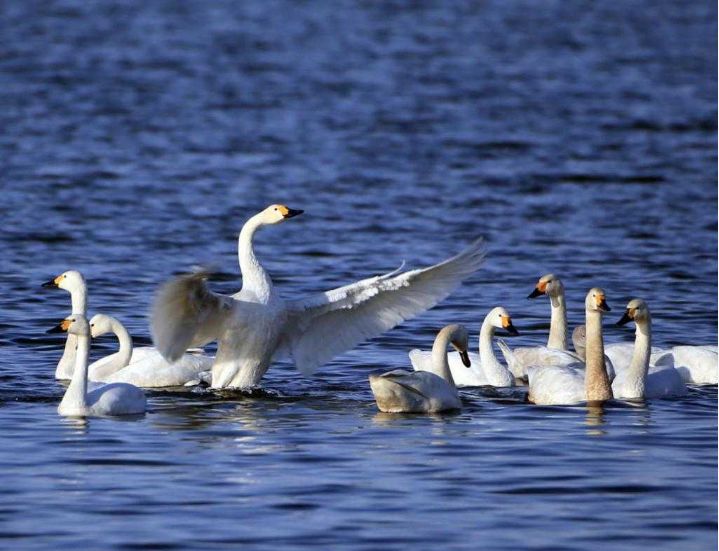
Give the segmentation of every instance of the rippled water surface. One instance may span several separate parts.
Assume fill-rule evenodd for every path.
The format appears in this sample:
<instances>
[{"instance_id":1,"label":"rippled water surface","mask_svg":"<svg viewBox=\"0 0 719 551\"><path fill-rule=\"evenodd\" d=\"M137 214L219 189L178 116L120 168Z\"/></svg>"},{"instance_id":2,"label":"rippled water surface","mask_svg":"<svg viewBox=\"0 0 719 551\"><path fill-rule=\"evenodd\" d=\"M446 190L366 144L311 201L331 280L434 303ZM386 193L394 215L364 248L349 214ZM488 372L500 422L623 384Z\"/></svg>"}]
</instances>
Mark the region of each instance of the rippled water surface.
<instances>
[{"instance_id":1,"label":"rippled water surface","mask_svg":"<svg viewBox=\"0 0 719 551\"><path fill-rule=\"evenodd\" d=\"M514 344L544 342L550 312L546 300L525 300L539 275L553 270L566 282L572 327L582 321L582 298L589 286L602 285L614 310L605 323L606 341L632 340L632 330L612 326L630 297L646 297L653 310L657 345L717 342L716 11L712 2L168 2L5 2L0 7L0 170L3 260L0 329L0 537L12 548L293 549L408 549L440 545L447 549L710 549L716 547L717 387L695 387L681 400L608 404L603 411L527 405L522 390L464 389L462 413L437 417L379 415L366 382L369 371L408 366L407 350L430 346L436 330L448 321L465 322L475 335L485 313L496 304L508 307L522 336ZM287 297L320 291L398 266L403 259L415 267L446 257L480 234L490 243L487 265L441 306L334 360L311 379L303 379L288 363L274 365L253 395L217 395L202 389L149 392L150 413L140 419L71 421L55 414L64 387L52 378L63 340L43 334L69 311L69 295L38 288L50 276L72 267L84 271L90 285L90 310L119 316L140 343L149 343L146 315L157 284L197 263L216 267L215 290L231 293L239 288L235 238L245 218L272 201L307 210L306 215L258 234L257 251ZM109 353L116 344L104 338L93 347L93 357Z\"/></svg>"}]
</instances>

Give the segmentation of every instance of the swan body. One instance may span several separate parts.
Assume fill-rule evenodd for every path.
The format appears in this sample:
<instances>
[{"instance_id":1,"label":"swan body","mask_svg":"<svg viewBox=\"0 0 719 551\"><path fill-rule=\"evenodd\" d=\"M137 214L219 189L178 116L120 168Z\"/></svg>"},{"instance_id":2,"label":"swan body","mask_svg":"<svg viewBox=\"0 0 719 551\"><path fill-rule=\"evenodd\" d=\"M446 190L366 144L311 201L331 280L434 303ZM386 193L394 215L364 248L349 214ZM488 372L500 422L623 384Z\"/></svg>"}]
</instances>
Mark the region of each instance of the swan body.
<instances>
[{"instance_id":1,"label":"swan body","mask_svg":"<svg viewBox=\"0 0 719 551\"><path fill-rule=\"evenodd\" d=\"M674 366L681 376L684 382L696 384L712 384L716 385L719 381L719 373L717 347L709 345L707 346L692 346L684 345L682 346L674 346L671 350L671 354L673 358Z\"/></svg>"},{"instance_id":2,"label":"swan body","mask_svg":"<svg viewBox=\"0 0 719 551\"><path fill-rule=\"evenodd\" d=\"M189 382L200 379L200 373L210 369L215 358L198 354L184 354L174 363L167 362L157 350L151 347L133 348L131 336L119 320L103 314L96 314L90 321L91 337L95 338L108 333L115 334L119 342L119 351L93 363L89 369L89 376L92 381L129 383L143 388L183 386Z\"/></svg>"},{"instance_id":3,"label":"swan body","mask_svg":"<svg viewBox=\"0 0 719 551\"><path fill-rule=\"evenodd\" d=\"M567 350L567 315L564 286L560 279L553 274L546 274L539 279L534 290L526 298L534 298L544 295L549 296L551 308L550 332L546 346L520 347L512 349L513 354L509 358L505 353L505 359L509 369L516 378L526 378L526 367L543 365L566 366L573 365L578 358Z\"/></svg>"},{"instance_id":4,"label":"swan body","mask_svg":"<svg viewBox=\"0 0 719 551\"><path fill-rule=\"evenodd\" d=\"M498 307L491 310L486 316L481 327L479 339L479 353L469 353L471 365L469 370L464 364L460 353L455 351L448 353L448 360L452 377L457 387L485 386L504 387L513 387L515 383L513 374L497 360L492 345L492 340L496 329L504 329L517 336L518 332L513 325L509 313L503 307ZM415 349L409 352L410 360L415 371L433 371L431 352Z\"/></svg>"},{"instance_id":5,"label":"swan body","mask_svg":"<svg viewBox=\"0 0 719 551\"><path fill-rule=\"evenodd\" d=\"M602 313L610 310L606 303L604 290L598 288L592 288L585 299L585 307L587 326L587 359L586 364L579 363L566 366L530 366L527 370L529 385L528 400L540 405L568 405L583 402L599 402L611 399L613 395L609 377L606 371L602 331Z\"/></svg>"},{"instance_id":6,"label":"swan body","mask_svg":"<svg viewBox=\"0 0 719 551\"><path fill-rule=\"evenodd\" d=\"M90 345L90 328L87 319L78 313L67 318L48 332L67 332L76 336L77 346L76 363L70 383L58 408L59 415L78 417L135 415L144 413L146 409L146 399L142 390L133 385L122 383L115 383L99 386L88 391L88 360Z\"/></svg>"},{"instance_id":7,"label":"swan body","mask_svg":"<svg viewBox=\"0 0 719 551\"><path fill-rule=\"evenodd\" d=\"M391 413L430 413L461 409L461 403L447 359L447 348L449 344L456 348L464 360L466 369L470 364L467 352L467 333L465 328L459 325L449 325L442 329L436 337L432 351L432 364L433 372L425 371L416 371L412 372L399 369L381 374L370 374L369 379L370 385L378 407L381 411Z\"/></svg>"},{"instance_id":8,"label":"swan body","mask_svg":"<svg viewBox=\"0 0 719 551\"><path fill-rule=\"evenodd\" d=\"M41 287L48 288L57 288L65 290L70 293L72 306L71 315L76 315L87 316L87 288L85 280L83 276L79 271L73 270L69 270L44 283ZM56 379L67 380L71 378L75 363L76 350L77 346L77 339L75 335L68 333L63 353L56 367L55 376Z\"/></svg>"},{"instance_id":9,"label":"swan body","mask_svg":"<svg viewBox=\"0 0 719 551\"><path fill-rule=\"evenodd\" d=\"M431 267L403 272L397 271L363 280L306 299L284 300L255 255L253 244L254 235L261 228L283 222L303 212L280 205L272 205L245 222L238 239L238 255L243 284L239 292L231 296L215 294L206 286L207 272L200 272L176 278L161 286L153 305L151 327L154 343L168 361L174 361L190 346L199 346L217 339L218 352L212 368L212 384L213 388L236 387L245 388L257 385L273 360L288 354L303 374L310 375L321 365L365 340L382 333L430 308L445 298L464 280L480 267L484 254L481 240L476 241L457 256Z\"/></svg>"},{"instance_id":10,"label":"swan body","mask_svg":"<svg viewBox=\"0 0 719 551\"><path fill-rule=\"evenodd\" d=\"M618 371L617 377L612 383L612 390L615 398L626 399L663 398L686 395L686 387L679 372L670 365L655 365L650 367L652 325L650 312L647 303L640 299L633 299L628 304L623 317L619 320L618 325L623 325L633 320L637 328L630 365ZM661 361L668 356L664 355L659 357Z\"/></svg>"}]
</instances>

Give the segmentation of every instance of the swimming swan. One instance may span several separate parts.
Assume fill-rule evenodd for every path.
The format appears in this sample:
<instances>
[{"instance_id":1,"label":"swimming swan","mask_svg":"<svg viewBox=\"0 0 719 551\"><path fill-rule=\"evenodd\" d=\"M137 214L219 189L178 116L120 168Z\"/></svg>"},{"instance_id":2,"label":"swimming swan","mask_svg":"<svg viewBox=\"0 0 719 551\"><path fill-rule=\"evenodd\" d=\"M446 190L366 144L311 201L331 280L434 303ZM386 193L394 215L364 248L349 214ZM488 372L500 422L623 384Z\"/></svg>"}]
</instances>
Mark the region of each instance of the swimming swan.
<instances>
[{"instance_id":1,"label":"swimming swan","mask_svg":"<svg viewBox=\"0 0 719 551\"><path fill-rule=\"evenodd\" d=\"M612 382L612 390L615 398L625 399L660 398L685 395L687 390L679 372L671 366L650 366L651 341L652 327L650 311L646 302L640 299L633 299L628 304L624 315L616 324L622 326L633 320L636 326L636 332L633 355L629 366L625 369L618 370L616 379Z\"/></svg>"},{"instance_id":2,"label":"swimming swan","mask_svg":"<svg viewBox=\"0 0 719 551\"><path fill-rule=\"evenodd\" d=\"M529 367L527 371L529 382L529 401L542 405L566 405L584 402L597 402L612 399L612 390L605 366L605 358L603 348L602 323L602 314L611 310L606 302L604 290L597 288L592 288L587 295L585 301L587 336L586 350L587 354L586 367L583 363L576 366L549 366Z\"/></svg>"},{"instance_id":3,"label":"swimming swan","mask_svg":"<svg viewBox=\"0 0 719 551\"><path fill-rule=\"evenodd\" d=\"M479 337L479 353L469 353L471 367L467 369L460 354L456 352L448 353L448 361L453 380L458 387L479 386L510 387L514 386L515 382L513 374L497 360L493 349L492 340L496 329L504 329L514 336L519 334L513 324L509 313L503 307L496 307L487 314L482 324ZM434 371L432 363L432 352L414 349L408 353L412 364L415 371Z\"/></svg>"},{"instance_id":4,"label":"swimming swan","mask_svg":"<svg viewBox=\"0 0 719 551\"><path fill-rule=\"evenodd\" d=\"M210 369L215 357L184 353L177 362L169 364L155 348L149 347L134 348L130 334L119 320L103 314L96 314L90 321L91 336L93 339L108 333L114 333L120 343L118 352L105 357L92 364L89 369L89 378L93 381L129 383L144 388L179 386L200 378L200 373Z\"/></svg>"},{"instance_id":5,"label":"swimming swan","mask_svg":"<svg viewBox=\"0 0 719 551\"><path fill-rule=\"evenodd\" d=\"M87 298L88 294L86 280L80 272L75 270L69 270L48 281L41 286L45 288L57 288L69 291L71 298L72 310L71 314L77 314L87 317ZM77 341L75 335L68 333L62 357L59 361L55 373L55 379L66 380L71 379L75 364ZM129 363L139 362L149 355L157 354L156 349L150 347L132 348ZM89 367L90 380L95 381L94 373L98 372L108 374L104 366L108 362L117 359L111 356L92 363Z\"/></svg>"},{"instance_id":6,"label":"swimming swan","mask_svg":"<svg viewBox=\"0 0 719 551\"><path fill-rule=\"evenodd\" d=\"M88 393L88 360L90 345L90 326L85 316L78 314L72 314L47 333L55 333L66 332L76 337L77 345L76 363L70 383L58 408L58 414L65 416L81 417L94 416L108 416L140 414L146 412L146 399L142 390L132 385L121 383L112 383L95 388Z\"/></svg>"},{"instance_id":7,"label":"swimming swan","mask_svg":"<svg viewBox=\"0 0 719 551\"><path fill-rule=\"evenodd\" d=\"M75 270L69 270L42 284L42 288L57 288L65 290L70 293L72 306L71 315L76 315L87 316L87 287L84 278L81 273ZM67 380L71 378L75 363L77 340L75 335L68 332L63 354L56 367L55 376L56 379Z\"/></svg>"},{"instance_id":8,"label":"swimming swan","mask_svg":"<svg viewBox=\"0 0 719 551\"><path fill-rule=\"evenodd\" d=\"M284 300L275 288L269 275L261 265L253 249L253 238L256 231L266 226L281 223L302 213L282 205L271 205L248 220L241 230L238 241L238 252L243 288L231 297L211 292L206 284L208 274L204 272L178 277L164 284L159 290L152 309L151 330L154 342L160 352L170 361L176 360L186 348L218 340L218 352L212 370L213 388L234 387L251 387L259 382L274 358L288 352L298 369L308 375L337 355L352 348L362 341L382 333L430 308L445 298L464 280L481 266L484 255L482 240L477 240L458 255L434 266L400 273L396 271L380 276L368 278L318 295L296 300Z\"/></svg>"},{"instance_id":9,"label":"swimming swan","mask_svg":"<svg viewBox=\"0 0 719 551\"><path fill-rule=\"evenodd\" d=\"M466 369L471 365L467 352L468 336L465 327L456 324L444 327L437 335L432 350L432 371L408 371L399 369L380 374L370 374L369 379L370 385L378 407L381 411L391 413L429 413L460 409L462 404L457 391L447 359L447 348L450 344L457 350Z\"/></svg>"},{"instance_id":10,"label":"swimming swan","mask_svg":"<svg viewBox=\"0 0 719 551\"><path fill-rule=\"evenodd\" d=\"M567 316L564 287L560 279L553 274L546 274L540 278L532 292L526 298L535 298L546 294L550 298L551 310L551 317L549 338L546 346L519 347L511 349L512 355L505 354L506 346L499 346L510 370L516 378L525 378L527 366L552 365L556 366L575 364L579 358L567 350Z\"/></svg>"}]
</instances>

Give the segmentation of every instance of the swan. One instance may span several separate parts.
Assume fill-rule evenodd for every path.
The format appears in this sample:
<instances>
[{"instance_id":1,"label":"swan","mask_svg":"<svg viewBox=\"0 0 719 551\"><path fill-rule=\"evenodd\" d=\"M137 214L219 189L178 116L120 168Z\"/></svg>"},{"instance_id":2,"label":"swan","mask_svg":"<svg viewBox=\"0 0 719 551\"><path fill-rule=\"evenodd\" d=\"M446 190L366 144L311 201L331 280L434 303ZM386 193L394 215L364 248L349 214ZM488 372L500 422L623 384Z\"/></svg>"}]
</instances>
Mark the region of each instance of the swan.
<instances>
[{"instance_id":1,"label":"swan","mask_svg":"<svg viewBox=\"0 0 719 551\"><path fill-rule=\"evenodd\" d=\"M123 382L146 388L159 387L182 386L189 382L200 378L200 373L210 370L215 357L192 354L183 354L177 362L169 364L155 348L149 347L134 348L131 336L121 322L113 317L102 314L95 314L90 321L91 336L93 339L108 333L114 333L120 343L118 352L105 357L92 364L89 369L89 377L91 381L112 382Z\"/></svg>"},{"instance_id":2,"label":"swan","mask_svg":"<svg viewBox=\"0 0 719 551\"><path fill-rule=\"evenodd\" d=\"M409 371L398 369L380 374L374 373L369 375L369 382L379 410L383 412L394 413L430 413L460 409L462 404L457 391L449 365L447 355L447 347L451 344L457 351L466 369L471 365L467 352L468 336L465 327L456 324L444 327L437 335L431 353L432 371Z\"/></svg>"},{"instance_id":3,"label":"swan","mask_svg":"<svg viewBox=\"0 0 719 551\"><path fill-rule=\"evenodd\" d=\"M77 345L76 363L70 383L61 402L58 407L58 414L65 416L81 417L94 416L111 416L140 414L146 412L146 399L143 391L135 386L124 383L113 383L97 387L88 392L88 360L90 345L90 327L86 317L81 314L73 314L48 331L48 333L55 333L66 332L76 337Z\"/></svg>"},{"instance_id":4,"label":"swan","mask_svg":"<svg viewBox=\"0 0 719 551\"><path fill-rule=\"evenodd\" d=\"M527 366L552 365L573 365L579 358L567 350L567 317L564 286L560 279L553 274L546 274L539 279L534 290L526 298L535 298L546 294L550 298L551 310L551 317L549 338L546 346L518 347L511 350L512 354L506 354L507 346L499 345L509 369L516 378L526 378L526 370Z\"/></svg>"},{"instance_id":5,"label":"swan","mask_svg":"<svg viewBox=\"0 0 719 551\"><path fill-rule=\"evenodd\" d=\"M212 370L212 388L236 387L245 388L257 385L273 360L288 353L302 374L310 375L321 365L365 340L382 333L430 308L445 298L464 280L479 268L484 258L483 241L478 239L458 255L431 267L403 272L395 271L302 299L283 300L256 256L253 247L253 238L259 229L284 222L303 213L283 205L271 205L246 221L238 238L238 252L243 288L231 297L210 292L206 283L208 272L200 272L178 277L164 284L157 293L151 313L151 331L155 345L168 361L175 361L187 347L218 340L218 351Z\"/></svg>"},{"instance_id":6,"label":"swan","mask_svg":"<svg viewBox=\"0 0 719 551\"><path fill-rule=\"evenodd\" d=\"M68 270L42 284L42 288L57 288L65 290L70 293L72 306L71 315L87 316L87 288L84 277L79 271L73 270ZM75 363L77 340L75 335L68 333L64 349L63 354L58 363L55 372L55 379L66 380L71 378Z\"/></svg>"},{"instance_id":7,"label":"swan","mask_svg":"<svg viewBox=\"0 0 719 551\"><path fill-rule=\"evenodd\" d=\"M667 349L663 349L651 346L650 366L661 367L673 367L679 372L685 384L717 384L719 380L719 369L717 359L717 347L713 345L680 345ZM634 343L614 343L605 345L605 353L611 360L617 371L628 368L631 364L634 347ZM578 326L572 336L575 349L581 357L581 350L584 345L583 326Z\"/></svg>"},{"instance_id":8,"label":"swan","mask_svg":"<svg viewBox=\"0 0 719 551\"><path fill-rule=\"evenodd\" d=\"M624 315L617 323L620 327L634 320L636 328L634 348L630 365L625 369L618 370L617 376L612 383L612 391L615 398L626 399L661 398L684 395L687 391L686 387L679 372L671 366L650 366L652 324L650 311L646 301L639 299L633 299L628 303Z\"/></svg>"},{"instance_id":9,"label":"swan","mask_svg":"<svg viewBox=\"0 0 719 551\"><path fill-rule=\"evenodd\" d=\"M510 315L505 308L496 307L487 314L482 324L479 337L479 353L469 353L471 368L467 369L459 352L452 352L448 354L448 360L453 380L458 387L479 386L510 387L515 385L514 377L510 371L497 360L492 344L492 340L496 329L504 329L514 336L519 334L512 322ZM409 352L409 357L415 371L434 371L433 367L432 352L414 349Z\"/></svg>"},{"instance_id":10,"label":"swan","mask_svg":"<svg viewBox=\"0 0 719 551\"><path fill-rule=\"evenodd\" d=\"M543 405L566 405L584 402L600 402L613 398L609 377L605 367L605 358L603 348L602 323L602 314L611 310L607 304L604 291L600 288L591 288L585 299L585 305L587 336L586 350L587 354L586 366L580 363L573 366L540 366L528 368L529 392L528 399L536 404Z\"/></svg>"}]
</instances>

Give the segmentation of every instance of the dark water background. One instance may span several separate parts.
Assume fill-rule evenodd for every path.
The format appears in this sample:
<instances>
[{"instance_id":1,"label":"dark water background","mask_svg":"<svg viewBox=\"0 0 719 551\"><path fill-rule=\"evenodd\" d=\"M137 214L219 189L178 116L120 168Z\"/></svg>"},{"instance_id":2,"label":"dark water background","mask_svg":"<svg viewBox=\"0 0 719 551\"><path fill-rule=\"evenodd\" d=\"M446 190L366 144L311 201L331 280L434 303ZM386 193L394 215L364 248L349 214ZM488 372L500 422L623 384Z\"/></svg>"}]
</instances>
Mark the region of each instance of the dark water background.
<instances>
[{"instance_id":1,"label":"dark water background","mask_svg":"<svg viewBox=\"0 0 719 551\"><path fill-rule=\"evenodd\" d=\"M525 300L540 274L553 271L566 281L572 326L582 321L582 299L589 286L602 285L614 310L606 322L606 341L632 340L633 331L610 326L630 297L644 296L653 308L657 345L717 342L716 5L712 2L120 2L7 2L0 4L0 200L2 258L0 308L0 536L6 548L229 549L421 549L439 545L447 549L712 549L716 547L717 387L692 388L687 398L639 405L615 404L600 412L579 408L537 408L523 402L522 392L463 390L464 408L458 415L393 417L378 414L365 378L370 370L408 366L407 350L431 345L434 333L446 322L465 322L474 334L488 309L504 304L523 335L514 345L544 342L550 313L546 300ZM306 209L307 215L257 235L257 251L286 296L301 296L393 268L403 259L416 266L431 263L459 250L474 236L485 235L491 248L486 267L440 307L335 360L312 379L304 379L287 364L274 365L263 382L266 395L223 397L206 392L150 392L151 413L136 421L96 420L83 424L58 417L55 410L64 388L52 379L62 342L43 333L69 311L68 294L39 290L40 282L68 268L82 269L90 283L90 310L119 316L140 343L149 342L146 314L157 284L196 263L213 263L219 272L214 288L228 293L239 288L235 238L245 218L272 201ZM95 357L109 352L115 344L105 339L92 350Z\"/></svg>"}]
</instances>

